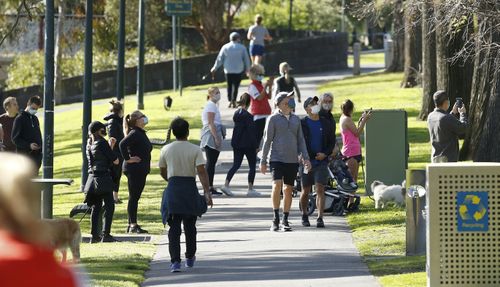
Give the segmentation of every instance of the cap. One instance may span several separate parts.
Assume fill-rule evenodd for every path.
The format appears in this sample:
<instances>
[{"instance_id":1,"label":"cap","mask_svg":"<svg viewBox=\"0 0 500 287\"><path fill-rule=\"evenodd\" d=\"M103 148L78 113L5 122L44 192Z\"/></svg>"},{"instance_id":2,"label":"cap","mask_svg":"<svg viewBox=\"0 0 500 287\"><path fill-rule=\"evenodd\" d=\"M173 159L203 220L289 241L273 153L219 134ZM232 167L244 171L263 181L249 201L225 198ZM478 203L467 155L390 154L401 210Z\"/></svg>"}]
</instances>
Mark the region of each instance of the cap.
<instances>
[{"instance_id":1,"label":"cap","mask_svg":"<svg viewBox=\"0 0 500 287\"><path fill-rule=\"evenodd\" d=\"M98 121L93 121L95 122L90 123L88 128L89 132L93 134L94 133L102 129L105 129L106 127L102 122Z\"/></svg>"},{"instance_id":2,"label":"cap","mask_svg":"<svg viewBox=\"0 0 500 287\"><path fill-rule=\"evenodd\" d=\"M304 109L314 101L318 102L319 101L318 97L314 96L315 97L310 97L305 100L303 105Z\"/></svg>"},{"instance_id":3,"label":"cap","mask_svg":"<svg viewBox=\"0 0 500 287\"><path fill-rule=\"evenodd\" d=\"M293 90L292 92L280 92L275 96L274 101L275 105L279 105L283 99L284 100L286 98L294 95L294 94Z\"/></svg>"},{"instance_id":4,"label":"cap","mask_svg":"<svg viewBox=\"0 0 500 287\"><path fill-rule=\"evenodd\" d=\"M239 33L235 32L232 32L229 37L230 41L234 41L241 38Z\"/></svg>"},{"instance_id":5,"label":"cap","mask_svg":"<svg viewBox=\"0 0 500 287\"><path fill-rule=\"evenodd\" d=\"M280 74L284 68L287 67L288 67L289 70L293 70L293 68L286 62L282 62L281 64L280 62L279 69Z\"/></svg>"}]
</instances>

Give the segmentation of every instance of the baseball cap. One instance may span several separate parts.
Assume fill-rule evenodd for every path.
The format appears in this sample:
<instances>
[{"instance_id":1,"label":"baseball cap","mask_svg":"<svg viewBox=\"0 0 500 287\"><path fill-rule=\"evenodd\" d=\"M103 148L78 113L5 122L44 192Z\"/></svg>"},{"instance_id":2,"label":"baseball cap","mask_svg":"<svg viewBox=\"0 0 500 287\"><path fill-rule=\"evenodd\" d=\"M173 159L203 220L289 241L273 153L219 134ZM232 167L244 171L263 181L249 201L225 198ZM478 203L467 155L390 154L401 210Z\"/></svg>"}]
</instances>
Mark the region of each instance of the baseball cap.
<instances>
[{"instance_id":1,"label":"baseball cap","mask_svg":"<svg viewBox=\"0 0 500 287\"><path fill-rule=\"evenodd\" d=\"M235 32L232 32L229 37L230 41L234 41L241 38L239 33Z\"/></svg>"},{"instance_id":2,"label":"baseball cap","mask_svg":"<svg viewBox=\"0 0 500 287\"><path fill-rule=\"evenodd\" d=\"M105 129L106 127L102 122L98 121L95 121L90 123L88 128L89 132L93 134L94 133L102 129Z\"/></svg>"},{"instance_id":3,"label":"baseball cap","mask_svg":"<svg viewBox=\"0 0 500 287\"><path fill-rule=\"evenodd\" d=\"M314 101L317 103L319 101L318 97L314 96L315 97L310 97L305 100L303 105L304 109Z\"/></svg>"},{"instance_id":4,"label":"baseball cap","mask_svg":"<svg viewBox=\"0 0 500 287\"><path fill-rule=\"evenodd\" d=\"M279 105L281 102L281 101L290 96L293 96L294 94L293 90L292 92L280 92L275 96L274 101L275 105Z\"/></svg>"}]
</instances>

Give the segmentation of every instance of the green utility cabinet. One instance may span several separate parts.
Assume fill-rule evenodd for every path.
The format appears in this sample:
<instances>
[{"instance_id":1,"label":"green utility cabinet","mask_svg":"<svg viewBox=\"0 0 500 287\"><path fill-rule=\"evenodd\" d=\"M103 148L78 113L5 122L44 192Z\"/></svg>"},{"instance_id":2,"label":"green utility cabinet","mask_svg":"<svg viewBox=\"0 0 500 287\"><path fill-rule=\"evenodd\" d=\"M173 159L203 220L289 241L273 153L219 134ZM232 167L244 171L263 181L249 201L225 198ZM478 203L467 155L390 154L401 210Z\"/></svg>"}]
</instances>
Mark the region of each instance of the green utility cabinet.
<instances>
[{"instance_id":1,"label":"green utility cabinet","mask_svg":"<svg viewBox=\"0 0 500 287\"><path fill-rule=\"evenodd\" d=\"M366 195L372 195L373 193L370 186L374 180L378 180L387 185L397 184L401 185L406 176L406 170L408 166L408 162L409 148L407 132L407 113L403 110L373 110L371 119L367 122L364 135L365 141L365 160L366 166L365 170L366 190Z\"/></svg>"}]
</instances>

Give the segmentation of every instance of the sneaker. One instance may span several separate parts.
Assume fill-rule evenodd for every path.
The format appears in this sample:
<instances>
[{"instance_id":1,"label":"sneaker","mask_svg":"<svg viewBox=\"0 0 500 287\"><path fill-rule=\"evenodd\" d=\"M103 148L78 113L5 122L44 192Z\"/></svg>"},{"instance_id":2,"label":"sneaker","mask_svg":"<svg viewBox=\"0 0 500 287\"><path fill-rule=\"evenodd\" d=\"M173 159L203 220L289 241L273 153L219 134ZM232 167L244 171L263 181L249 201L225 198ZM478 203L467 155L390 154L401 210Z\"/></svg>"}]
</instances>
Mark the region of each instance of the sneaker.
<instances>
[{"instance_id":1,"label":"sneaker","mask_svg":"<svg viewBox=\"0 0 500 287\"><path fill-rule=\"evenodd\" d=\"M214 195L219 196L223 194L224 193L219 192L213 188L211 189L210 190L212 195Z\"/></svg>"},{"instance_id":2,"label":"sneaker","mask_svg":"<svg viewBox=\"0 0 500 287\"><path fill-rule=\"evenodd\" d=\"M104 234L104 235L101 240L102 244L103 243L118 242L118 240L111 235L109 234Z\"/></svg>"},{"instance_id":3,"label":"sneaker","mask_svg":"<svg viewBox=\"0 0 500 287\"><path fill-rule=\"evenodd\" d=\"M149 232L148 231L143 229L138 225L134 225L136 226L129 227L129 229L128 233L144 234Z\"/></svg>"},{"instance_id":4,"label":"sneaker","mask_svg":"<svg viewBox=\"0 0 500 287\"><path fill-rule=\"evenodd\" d=\"M225 186L221 187L220 189L222 192L223 193L227 196L232 196L234 195L232 191L231 191L229 187Z\"/></svg>"},{"instance_id":5,"label":"sneaker","mask_svg":"<svg viewBox=\"0 0 500 287\"><path fill-rule=\"evenodd\" d=\"M248 189L247 196L248 197L257 197L261 196L261 193L260 193L253 189L249 190Z\"/></svg>"},{"instance_id":6,"label":"sneaker","mask_svg":"<svg viewBox=\"0 0 500 287\"><path fill-rule=\"evenodd\" d=\"M356 189L358 188L358 185L354 182L350 182L349 184L351 188Z\"/></svg>"},{"instance_id":7,"label":"sneaker","mask_svg":"<svg viewBox=\"0 0 500 287\"><path fill-rule=\"evenodd\" d=\"M319 228L324 228L325 226L323 219L321 217L317 219L317 222L316 227Z\"/></svg>"},{"instance_id":8,"label":"sneaker","mask_svg":"<svg viewBox=\"0 0 500 287\"><path fill-rule=\"evenodd\" d=\"M174 273L181 272L181 266L180 262L173 262L175 263L171 263L170 267L171 273Z\"/></svg>"},{"instance_id":9,"label":"sneaker","mask_svg":"<svg viewBox=\"0 0 500 287\"><path fill-rule=\"evenodd\" d=\"M283 232L284 231L285 232L292 231L292 229L288 221L289 220L283 220L281 228Z\"/></svg>"},{"instance_id":10,"label":"sneaker","mask_svg":"<svg viewBox=\"0 0 500 287\"><path fill-rule=\"evenodd\" d=\"M303 214L302 219L302 225L305 227L309 227L310 225L310 223L307 215L304 216Z\"/></svg>"},{"instance_id":11,"label":"sneaker","mask_svg":"<svg viewBox=\"0 0 500 287\"><path fill-rule=\"evenodd\" d=\"M192 268L193 267L196 260L196 256L191 257L193 258L186 258L185 267L190 268Z\"/></svg>"},{"instance_id":12,"label":"sneaker","mask_svg":"<svg viewBox=\"0 0 500 287\"><path fill-rule=\"evenodd\" d=\"M101 241L101 237L99 236L92 236L91 240L90 241L91 244L100 243Z\"/></svg>"},{"instance_id":13,"label":"sneaker","mask_svg":"<svg viewBox=\"0 0 500 287\"><path fill-rule=\"evenodd\" d=\"M279 230L279 220L275 220L277 219L273 220L270 230L271 231L275 231L275 232Z\"/></svg>"}]
</instances>

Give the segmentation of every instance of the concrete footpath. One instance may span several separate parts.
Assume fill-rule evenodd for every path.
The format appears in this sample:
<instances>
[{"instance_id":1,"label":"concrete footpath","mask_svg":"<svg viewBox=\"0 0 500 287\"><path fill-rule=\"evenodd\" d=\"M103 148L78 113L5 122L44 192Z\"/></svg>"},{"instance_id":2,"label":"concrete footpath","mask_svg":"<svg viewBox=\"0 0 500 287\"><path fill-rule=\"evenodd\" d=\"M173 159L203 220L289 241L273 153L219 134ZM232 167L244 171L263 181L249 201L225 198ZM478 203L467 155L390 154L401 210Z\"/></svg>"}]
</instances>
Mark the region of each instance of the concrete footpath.
<instances>
[{"instance_id":1,"label":"concrete footpath","mask_svg":"<svg viewBox=\"0 0 500 287\"><path fill-rule=\"evenodd\" d=\"M272 216L272 211L270 195L271 176L257 173L255 183L255 189L263 194L260 198L246 198L248 165L245 161L233 179L231 187L235 197L214 197L214 208L209 210L198 222L198 242L197 261L193 269L182 268L183 273L170 273L169 265L168 240L166 236L162 236L158 243L158 249L152 261L143 286L267 286L336 286L363 287L380 286L377 281L369 272L353 243L351 231L343 217L324 216L326 229L316 229L314 217L310 219L314 227L302 228L298 203L298 198L294 198L290 218L293 232L269 232ZM316 87L324 81L343 78L351 74L350 70L302 76L296 76L304 101L309 96L318 95ZM232 151L229 144L233 129L229 128L228 132L216 171L215 186L222 187L227 172L232 163ZM220 105L223 121L231 128L234 109L228 109L225 87L221 86L222 98ZM297 114L304 115L302 104L297 103ZM184 238L182 237L181 253L185 252ZM248 87L240 87L241 94ZM335 108L340 103L336 99Z\"/></svg>"}]
</instances>

